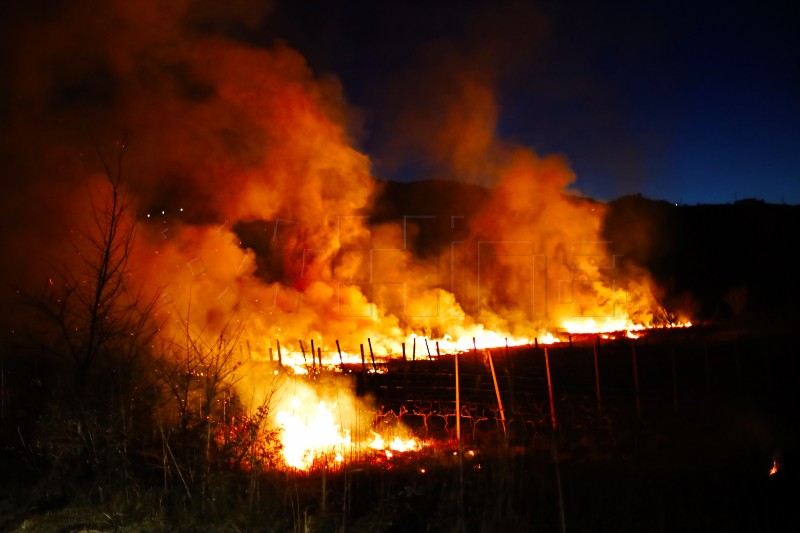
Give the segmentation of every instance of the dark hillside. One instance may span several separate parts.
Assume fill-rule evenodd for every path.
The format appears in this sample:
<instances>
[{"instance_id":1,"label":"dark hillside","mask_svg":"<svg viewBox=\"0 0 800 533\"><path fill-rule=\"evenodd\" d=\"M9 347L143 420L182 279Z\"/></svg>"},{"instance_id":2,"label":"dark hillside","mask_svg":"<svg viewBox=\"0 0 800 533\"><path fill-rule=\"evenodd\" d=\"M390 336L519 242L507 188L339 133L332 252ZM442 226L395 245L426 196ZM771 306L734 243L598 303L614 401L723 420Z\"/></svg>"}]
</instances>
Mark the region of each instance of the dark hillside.
<instances>
[{"instance_id":1,"label":"dark hillside","mask_svg":"<svg viewBox=\"0 0 800 533\"><path fill-rule=\"evenodd\" d=\"M661 298L670 308L691 308L697 318L716 320L741 319L787 323L797 316L796 302L800 289L800 206L770 204L757 200L742 200L733 204L681 206L634 195L620 198L609 203L602 236L609 241L612 251L647 269L661 288ZM408 243L418 254L432 254L454 240L463 239L471 217L477 212L489 191L479 186L445 181L424 181L409 183L386 182L379 194L372 219L373 223L407 218L408 223L426 228Z\"/></svg>"},{"instance_id":2,"label":"dark hillside","mask_svg":"<svg viewBox=\"0 0 800 533\"><path fill-rule=\"evenodd\" d=\"M616 249L647 268L673 301L687 295L695 299L703 316L712 319L742 319L780 321L790 320L797 314L796 298L800 291L800 280L797 275L800 264L800 206L768 204L757 200L742 200L734 204L682 206L647 199L640 196L627 196L611 202L606 219L605 236L614 243Z\"/></svg>"}]
</instances>

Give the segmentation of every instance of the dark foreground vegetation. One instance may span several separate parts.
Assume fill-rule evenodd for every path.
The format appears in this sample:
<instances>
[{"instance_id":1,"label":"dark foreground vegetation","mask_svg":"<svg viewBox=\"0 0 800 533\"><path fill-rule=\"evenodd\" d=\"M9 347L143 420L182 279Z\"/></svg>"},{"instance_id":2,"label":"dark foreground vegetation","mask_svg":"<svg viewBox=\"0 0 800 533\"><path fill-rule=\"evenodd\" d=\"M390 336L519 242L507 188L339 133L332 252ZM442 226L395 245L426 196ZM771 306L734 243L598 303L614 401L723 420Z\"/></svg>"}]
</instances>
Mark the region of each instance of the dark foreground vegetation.
<instances>
[{"instance_id":1,"label":"dark foreground vegetation","mask_svg":"<svg viewBox=\"0 0 800 533\"><path fill-rule=\"evenodd\" d=\"M376 424L403 422L436 444L416 454L374 457L370 463L345 462L343 467L318 467L311 472L285 472L274 468L275 449L256 452L250 442L207 441L205 423L171 426L169 437L143 422L127 437L115 422L114 413L97 410L94 419L40 416L36 419L4 413L0 529L11 531L501 531L698 531L792 531L800 527L797 511L798 389L800 339L775 332L766 334L701 326L690 330L657 332L636 340L601 341L597 351L601 393L598 406L594 365L595 340L583 338L549 348L557 430L552 429L543 346L492 352L507 425L505 437L485 352L460 356L462 448L455 443L454 359L392 362L386 374L353 374L361 393L376 397ZM28 372L31 381L49 376L45 369L4 366L6 378ZM41 401L46 403L48 384L42 383ZM217 432L227 423L219 418L212 429Z\"/></svg>"}]
</instances>

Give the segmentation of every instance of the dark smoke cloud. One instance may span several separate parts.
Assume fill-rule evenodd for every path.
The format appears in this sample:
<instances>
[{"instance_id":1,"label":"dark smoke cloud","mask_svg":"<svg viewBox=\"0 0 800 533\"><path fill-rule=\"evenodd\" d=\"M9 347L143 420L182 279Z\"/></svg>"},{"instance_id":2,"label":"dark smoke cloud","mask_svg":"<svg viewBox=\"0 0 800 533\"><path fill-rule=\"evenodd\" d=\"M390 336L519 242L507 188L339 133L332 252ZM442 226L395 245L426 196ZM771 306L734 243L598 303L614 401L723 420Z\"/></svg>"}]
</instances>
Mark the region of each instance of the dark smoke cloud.
<instances>
[{"instance_id":1,"label":"dark smoke cloud","mask_svg":"<svg viewBox=\"0 0 800 533\"><path fill-rule=\"evenodd\" d=\"M528 4L516 2L505 2L488 6L479 6L469 10L462 29L409 47L412 60L402 69L391 76L384 87L386 95L378 113L383 123L376 158L378 169L393 173L402 173L402 166L418 166L423 177L454 179L491 185L495 171L492 167L504 150L497 130L499 115L503 112L497 99L504 83L524 64L535 59L537 49L547 32L547 25L542 15Z\"/></svg>"}]
</instances>

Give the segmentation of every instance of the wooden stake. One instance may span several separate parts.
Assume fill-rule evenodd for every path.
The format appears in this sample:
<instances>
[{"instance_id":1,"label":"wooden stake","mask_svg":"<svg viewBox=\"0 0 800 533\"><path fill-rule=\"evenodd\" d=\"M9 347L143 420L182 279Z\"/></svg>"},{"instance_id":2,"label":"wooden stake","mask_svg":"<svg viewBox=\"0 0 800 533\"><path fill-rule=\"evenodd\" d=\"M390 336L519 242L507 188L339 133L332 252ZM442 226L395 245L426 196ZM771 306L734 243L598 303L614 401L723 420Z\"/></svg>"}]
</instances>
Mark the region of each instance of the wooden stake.
<instances>
[{"instance_id":1,"label":"wooden stake","mask_svg":"<svg viewBox=\"0 0 800 533\"><path fill-rule=\"evenodd\" d=\"M560 460L555 435L551 436L551 452L555 468L557 490L558 492L558 501L559 523L560 529L558 530L562 533L566 533L565 520L565 511L564 500L560 468Z\"/></svg>"},{"instance_id":2,"label":"wooden stake","mask_svg":"<svg viewBox=\"0 0 800 533\"><path fill-rule=\"evenodd\" d=\"M280 343L278 339L276 339L277 353L278 359L278 363L281 368L282 366L282 356L281 352Z\"/></svg>"},{"instance_id":3,"label":"wooden stake","mask_svg":"<svg viewBox=\"0 0 800 533\"><path fill-rule=\"evenodd\" d=\"M437 360L441 359L440 358L440 352L438 340L437 339L436 344Z\"/></svg>"},{"instance_id":4,"label":"wooden stake","mask_svg":"<svg viewBox=\"0 0 800 533\"><path fill-rule=\"evenodd\" d=\"M426 348L430 361L432 358L432 357L428 341L428 339L426 336L425 341Z\"/></svg>"},{"instance_id":5,"label":"wooden stake","mask_svg":"<svg viewBox=\"0 0 800 533\"><path fill-rule=\"evenodd\" d=\"M488 358L489 362L495 390L503 430L504 434L504 438L507 439L506 422L502 402L495 370L491 351L487 349Z\"/></svg>"},{"instance_id":6,"label":"wooden stake","mask_svg":"<svg viewBox=\"0 0 800 533\"><path fill-rule=\"evenodd\" d=\"M739 355L738 344L734 340L734 359L736 369L737 391L738 398L741 399L743 398L742 371L740 359Z\"/></svg>"},{"instance_id":7,"label":"wooden stake","mask_svg":"<svg viewBox=\"0 0 800 533\"><path fill-rule=\"evenodd\" d=\"M321 347L317 347L317 351L319 362L320 369L322 369L322 360L321 351Z\"/></svg>"},{"instance_id":8,"label":"wooden stake","mask_svg":"<svg viewBox=\"0 0 800 533\"><path fill-rule=\"evenodd\" d=\"M550 406L551 422L553 431L555 432L557 428L557 422L555 410L554 405L552 384L550 367L549 362L548 348L544 347L544 353L546 366L546 370L548 386L549 400Z\"/></svg>"},{"instance_id":9,"label":"wooden stake","mask_svg":"<svg viewBox=\"0 0 800 533\"><path fill-rule=\"evenodd\" d=\"M5 430L5 376L4 372L5 356L0 359L0 432Z\"/></svg>"},{"instance_id":10,"label":"wooden stake","mask_svg":"<svg viewBox=\"0 0 800 533\"><path fill-rule=\"evenodd\" d=\"M371 358L374 372L377 372L376 365L373 350L370 338L368 338L369 351L370 351Z\"/></svg>"},{"instance_id":11,"label":"wooden stake","mask_svg":"<svg viewBox=\"0 0 800 533\"><path fill-rule=\"evenodd\" d=\"M456 422L457 440L459 451L459 455L460 457L461 445L461 431L460 408L460 395L459 374L458 355L457 351L454 356L455 372L455 390L456 412Z\"/></svg>"},{"instance_id":12,"label":"wooden stake","mask_svg":"<svg viewBox=\"0 0 800 533\"><path fill-rule=\"evenodd\" d=\"M406 357L405 342L403 342L401 343L402 349L402 356L404 361L408 360L407 359Z\"/></svg>"},{"instance_id":13,"label":"wooden stake","mask_svg":"<svg viewBox=\"0 0 800 533\"><path fill-rule=\"evenodd\" d=\"M677 415L678 409L677 379L675 350L674 345L671 348L672 377L673 387L673 410Z\"/></svg>"},{"instance_id":14,"label":"wooden stake","mask_svg":"<svg viewBox=\"0 0 800 533\"><path fill-rule=\"evenodd\" d=\"M594 346L593 354L594 358L594 362L596 382L596 389L597 403L598 413L602 418L602 407L601 392L599 371L598 356L598 349L600 342L600 338L601 337L597 336L596 344Z\"/></svg>"},{"instance_id":15,"label":"wooden stake","mask_svg":"<svg viewBox=\"0 0 800 533\"><path fill-rule=\"evenodd\" d=\"M273 362L273 350L271 346L268 348L269 354L270 362Z\"/></svg>"},{"instance_id":16,"label":"wooden stake","mask_svg":"<svg viewBox=\"0 0 800 533\"><path fill-rule=\"evenodd\" d=\"M710 371L709 354L706 340L704 338L703 343L704 355L705 377L706 389L707 403L710 407L711 401L711 394Z\"/></svg>"},{"instance_id":17,"label":"wooden stake","mask_svg":"<svg viewBox=\"0 0 800 533\"><path fill-rule=\"evenodd\" d=\"M340 366L342 369L343 370L344 369L343 362L343 358L342 353L340 347L339 341L337 338L336 343L337 351L339 355L340 359Z\"/></svg>"},{"instance_id":18,"label":"wooden stake","mask_svg":"<svg viewBox=\"0 0 800 533\"><path fill-rule=\"evenodd\" d=\"M413 337L412 340L412 362L415 362L416 344L416 337Z\"/></svg>"},{"instance_id":19,"label":"wooden stake","mask_svg":"<svg viewBox=\"0 0 800 533\"><path fill-rule=\"evenodd\" d=\"M323 513L326 509L326 479L327 461L327 457L323 463L322 468L322 479L321 506Z\"/></svg>"},{"instance_id":20,"label":"wooden stake","mask_svg":"<svg viewBox=\"0 0 800 533\"><path fill-rule=\"evenodd\" d=\"M360 345L360 349L362 364L362 370L365 374L366 372L365 359L364 347L362 342Z\"/></svg>"},{"instance_id":21,"label":"wooden stake","mask_svg":"<svg viewBox=\"0 0 800 533\"><path fill-rule=\"evenodd\" d=\"M5 429L5 373L4 369L5 365L5 354L0 359L0 432L4 431Z\"/></svg>"},{"instance_id":22,"label":"wooden stake","mask_svg":"<svg viewBox=\"0 0 800 533\"><path fill-rule=\"evenodd\" d=\"M306 354L302 340L299 340L299 343L302 355L303 355L304 363L307 367L307 363ZM315 371L316 370L316 366L314 358L312 352L312 367Z\"/></svg>"},{"instance_id":23,"label":"wooden stake","mask_svg":"<svg viewBox=\"0 0 800 533\"><path fill-rule=\"evenodd\" d=\"M316 351L314 341L315 340L311 339L311 356L313 361L315 356ZM322 367L321 360L320 361L319 370L322 371Z\"/></svg>"},{"instance_id":24,"label":"wooden stake","mask_svg":"<svg viewBox=\"0 0 800 533\"><path fill-rule=\"evenodd\" d=\"M636 353L635 346L635 342L631 341L632 353L632 359L634 379L635 392L636 406L637 416L641 421L641 413L640 392L638 374L638 369Z\"/></svg>"},{"instance_id":25,"label":"wooden stake","mask_svg":"<svg viewBox=\"0 0 800 533\"><path fill-rule=\"evenodd\" d=\"M510 397L512 411L514 410L515 404L514 384L509 371L509 367L508 365L504 368L504 372L506 376L507 384L509 392L508 396Z\"/></svg>"}]
</instances>

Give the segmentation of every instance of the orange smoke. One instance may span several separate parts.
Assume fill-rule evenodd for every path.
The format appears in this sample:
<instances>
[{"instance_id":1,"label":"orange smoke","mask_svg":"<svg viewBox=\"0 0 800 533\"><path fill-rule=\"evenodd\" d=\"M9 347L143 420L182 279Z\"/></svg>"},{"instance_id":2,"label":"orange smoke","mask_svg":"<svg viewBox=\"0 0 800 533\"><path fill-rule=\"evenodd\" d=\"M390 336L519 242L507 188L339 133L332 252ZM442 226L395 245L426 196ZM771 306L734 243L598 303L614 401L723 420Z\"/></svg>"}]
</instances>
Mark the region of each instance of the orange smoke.
<instances>
[{"instance_id":1,"label":"orange smoke","mask_svg":"<svg viewBox=\"0 0 800 533\"><path fill-rule=\"evenodd\" d=\"M539 158L528 150L518 148L509 153L505 166L501 168L499 184L473 221L472 229L482 243L476 259L484 269L478 280L481 311L516 317L530 323L576 332L591 320L595 331L628 329L632 324L652 324L656 301L650 292L648 279L623 262L623 257L614 255L613 244L602 240L601 231L605 208L603 204L582 198L566 191L575 176L562 158L555 156Z\"/></svg>"},{"instance_id":2,"label":"orange smoke","mask_svg":"<svg viewBox=\"0 0 800 533\"><path fill-rule=\"evenodd\" d=\"M447 44L436 47L415 85L433 88L428 106L404 114L413 141L403 146L423 152L445 175L496 184L470 222L460 243L441 243L439 255L414 257L408 244L422 228L418 219L370 225L370 206L377 189L368 158L354 148L346 126L347 106L336 80L315 76L301 55L284 44L262 49L194 28L205 14L189 3L149 2L135 9L123 2L105 3L98 15L88 3L77 2L40 24L50 32L20 35L20 41L30 45L29 63L43 68L21 70L14 86L30 105L50 109L66 127L48 131L53 154L68 155L65 182L85 180L95 162L83 151L70 152L76 123L97 133L130 131L130 158L140 222L137 276L154 291L163 291L163 314L175 311L200 328L217 328L234 313L247 324L246 336L263 355L276 339L295 348L300 339L314 339L326 354L332 354L336 338L352 354L369 337L379 353L399 353L399 340L417 334L435 339L471 337L485 330L500 338L528 339L554 329L582 329L573 321L588 318L650 323L653 317L647 277L632 272L600 237L604 207L567 191L575 177L561 157L541 157L496 137L499 110L494 83L514 62L512 49L483 41L461 54ZM57 92L89 74L102 98L80 105L54 107L45 87ZM241 244L237 224L262 225L267 248L256 251ZM242 3L231 16L255 15ZM499 65L490 51L502 51ZM164 334L175 328L167 319Z\"/></svg>"},{"instance_id":3,"label":"orange smoke","mask_svg":"<svg viewBox=\"0 0 800 533\"><path fill-rule=\"evenodd\" d=\"M534 337L553 339L558 330L580 331L591 318L597 330L652 323L654 305L647 276L622 267L612 244L601 241L603 206L567 191L575 176L560 156L541 157L495 137L499 109L493 85L496 75L485 53L480 68L470 68L464 56L436 70L442 88L431 103L400 121L419 134L402 146L422 151L440 174L494 185L458 243L442 243L434 255L415 257L408 243L423 230L423 219L372 224L368 218L377 187L367 156L355 149L346 127L347 106L337 81L316 76L301 55L284 44L264 49L193 29L191 2L108 2L99 7L81 2L61 8L57 18L41 23L46 31L21 36L20 43L30 45L29 59L11 91L35 117L51 113L57 128L15 132L26 141L51 147L41 167L31 166L31 194L43 194L56 174L61 191L96 175L96 160L76 145L75 131L88 131L106 141L129 131L134 204L138 209L138 240L132 261L137 282L161 296L158 317L162 338L180 337L190 327L214 339L232 320L243 328L240 358L267 360L279 341L288 355L298 356L299 342L314 340L328 365L339 358L336 342L349 358L369 339L378 358L398 355L401 342L415 335L441 341L443 349L464 350L464 339L476 338L479 345L528 342ZM241 224L262 234L265 246L257 251L241 244ZM84 100L74 86L101 96ZM22 117L14 114L9 124L23 124ZM301 454L289 464L305 464Z\"/></svg>"}]
</instances>

